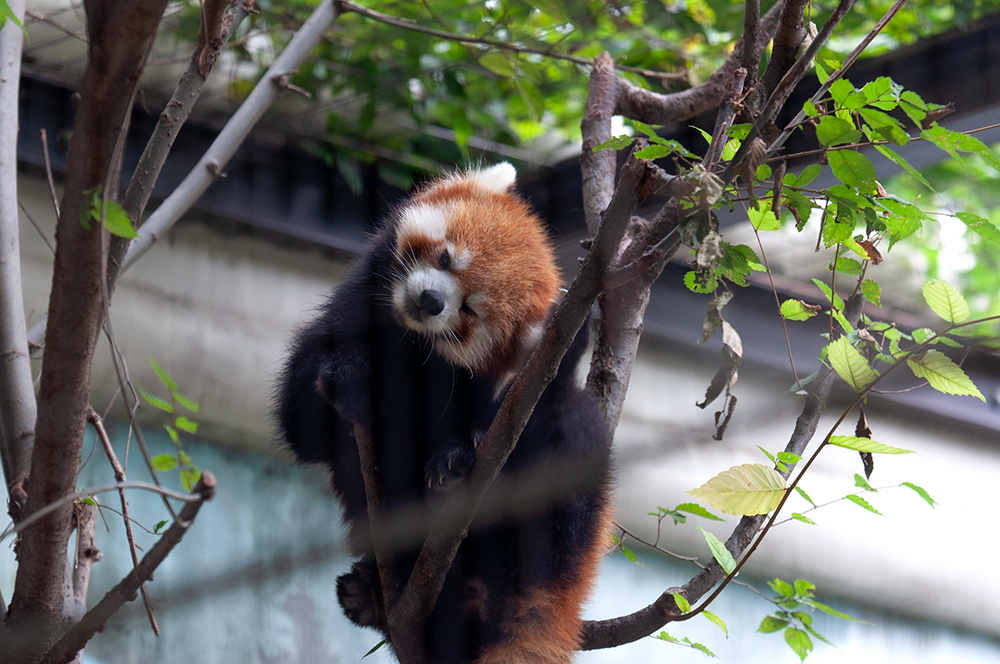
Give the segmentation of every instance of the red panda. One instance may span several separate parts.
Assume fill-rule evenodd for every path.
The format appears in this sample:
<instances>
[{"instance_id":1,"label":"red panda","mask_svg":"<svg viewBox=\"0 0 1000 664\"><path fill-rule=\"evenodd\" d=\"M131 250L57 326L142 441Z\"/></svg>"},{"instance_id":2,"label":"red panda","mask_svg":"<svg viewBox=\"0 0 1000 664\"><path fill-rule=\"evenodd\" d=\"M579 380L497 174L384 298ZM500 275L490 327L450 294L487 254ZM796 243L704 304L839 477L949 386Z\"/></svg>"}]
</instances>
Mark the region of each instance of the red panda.
<instances>
[{"instance_id":1,"label":"red panda","mask_svg":"<svg viewBox=\"0 0 1000 664\"><path fill-rule=\"evenodd\" d=\"M337 583L338 598L348 618L357 624L387 630L369 529L363 479L351 427L359 422L372 432L387 512L426 505L451 483L463 481L475 461L475 449L493 419L509 381L537 341L559 289L559 272L542 222L513 191L515 170L507 163L444 177L423 187L377 232L358 264L321 309L318 318L296 334L277 386L277 418L281 435L301 461L326 463L342 508L352 552L361 557ZM581 331L543 395L457 554L425 631L427 652L434 663L568 663L580 644L581 606L592 586L606 543L609 509L611 436L595 399L576 385L574 374L588 339ZM426 530L395 548L393 559L401 583L408 578Z\"/></svg>"}]
</instances>

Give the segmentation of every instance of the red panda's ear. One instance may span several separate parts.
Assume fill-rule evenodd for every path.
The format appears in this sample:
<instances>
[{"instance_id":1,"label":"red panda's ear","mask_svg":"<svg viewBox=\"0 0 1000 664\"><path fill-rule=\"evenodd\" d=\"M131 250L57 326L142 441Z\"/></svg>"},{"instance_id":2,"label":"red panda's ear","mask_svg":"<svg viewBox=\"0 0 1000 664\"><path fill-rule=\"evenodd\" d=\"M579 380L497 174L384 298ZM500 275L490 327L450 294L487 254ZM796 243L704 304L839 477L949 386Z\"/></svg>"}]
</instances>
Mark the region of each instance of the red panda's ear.
<instances>
[{"instance_id":1,"label":"red panda's ear","mask_svg":"<svg viewBox=\"0 0 1000 664\"><path fill-rule=\"evenodd\" d=\"M493 193L503 194L507 192L514 183L516 179L516 171L512 165L507 162L501 162L490 167L483 169L470 171L467 175L468 179L476 185Z\"/></svg>"}]
</instances>

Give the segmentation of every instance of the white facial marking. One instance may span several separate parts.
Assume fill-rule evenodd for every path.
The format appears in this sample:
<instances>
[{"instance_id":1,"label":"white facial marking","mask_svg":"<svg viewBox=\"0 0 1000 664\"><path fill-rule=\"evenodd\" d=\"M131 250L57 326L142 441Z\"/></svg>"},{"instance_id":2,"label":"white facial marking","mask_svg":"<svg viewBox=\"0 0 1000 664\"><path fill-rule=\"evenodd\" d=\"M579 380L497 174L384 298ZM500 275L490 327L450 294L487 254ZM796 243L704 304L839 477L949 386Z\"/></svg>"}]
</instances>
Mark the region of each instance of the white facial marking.
<instances>
[{"instance_id":1,"label":"white facial marking","mask_svg":"<svg viewBox=\"0 0 1000 664\"><path fill-rule=\"evenodd\" d=\"M463 270L469 267L472 261L472 253L467 249L457 250L453 245L449 244L448 247L449 253L452 258L452 267L458 270Z\"/></svg>"},{"instance_id":2,"label":"white facial marking","mask_svg":"<svg viewBox=\"0 0 1000 664\"><path fill-rule=\"evenodd\" d=\"M420 204L415 204L407 207L403 212L397 235L400 241L407 236L419 234L434 242L441 242L445 240L449 214L449 210L443 206Z\"/></svg>"}]
</instances>

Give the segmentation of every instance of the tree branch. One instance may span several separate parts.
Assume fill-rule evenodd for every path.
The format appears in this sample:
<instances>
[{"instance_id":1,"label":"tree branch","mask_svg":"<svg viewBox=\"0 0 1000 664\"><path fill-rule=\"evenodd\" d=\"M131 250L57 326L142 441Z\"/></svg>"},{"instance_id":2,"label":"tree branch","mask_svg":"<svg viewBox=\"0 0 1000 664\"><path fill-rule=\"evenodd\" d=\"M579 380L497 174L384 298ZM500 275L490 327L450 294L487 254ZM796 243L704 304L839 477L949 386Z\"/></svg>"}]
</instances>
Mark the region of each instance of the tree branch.
<instances>
[{"instance_id":1,"label":"tree branch","mask_svg":"<svg viewBox=\"0 0 1000 664\"><path fill-rule=\"evenodd\" d=\"M0 31L0 103L0 456L9 498L9 512L15 523L20 519L27 497L24 486L29 471L36 416L36 404L28 352L21 281L18 210L17 169L18 99L23 31L9 19ZM7 0L11 10L21 21L24 13L25 0Z\"/></svg>"},{"instance_id":2,"label":"tree branch","mask_svg":"<svg viewBox=\"0 0 1000 664\"><path fill-rule=\"evenodd\" d=\"M274 103L282 91L274 79L289 71L297 70L322 39L339 15L333 0L323 0L274 62L245 101L231 118L204 155L180 184L149 217L138 231L139 236L129 246L118 273L124 271L143 255L198 199L216 179L268 108ZM44 318L29 329L29 341L39 346L47 323Z\"/></svg>"},{"instance_id":3,"label":"tree branch","mask_svg":"<svg viewBox=\"0 0 1000 664\"><path fill-rule=\"evenodd\" d=\"M191 525L204 502L212 500L215 494L216 480L211 472L205 471L192 493L196 500L186 503L178 518L162 535L138 565L120 582L111 590L49 650L43 664L64 664L72 659L96 633L104 628L108 619L127 602L133 600L142 584L151 578L153 573L181 539Z\"/></svg>"},{"instance_id":4,"label":"tree branch","mask_svg":"<svg viewBox=\"0 0 1000 664\"><path fill-rule=\"evenodd\" d=\"M167 0L119 0L111 2L85 4L88 28L88 63L80 89L80 98L67 160L66 179L57 230L57 244L50 301L51 324L46 333L47 350L42 367L34 448L32 453L26 513L31 513L74 492L88 405L91 363L102 318L99 283L104 229L95 224L82 225L80 211L87 203L85 192L104 184L110 172L117 170L116 156L141 74ZM61 575L52 572L66 568L72 511L68 506L60 509L23 534L18 547L19 562L14 592L6 620L13 642L13 661L37 659L56 640L62 624L63 586Z\"/></svg>"},{"instance_id":5,"label":"tree branch","mask_svg":"<svg viewBox=\"0 0 1000 664\"><path fill-rule=\"evenodd\" d=\"M537 49L492 39L457 34L424 27L412 21L387 15L357 4L349 0L335 0L341 12L352 12L391 26L466 44L477 44L514 52L528 53L571 62L584 66L591 66L595 63L588 59L553 52L551 49ZM621 65L619 69L644 76L666 80L685 80L687 73L662 72Z\"/></svg>"}]
</instances>

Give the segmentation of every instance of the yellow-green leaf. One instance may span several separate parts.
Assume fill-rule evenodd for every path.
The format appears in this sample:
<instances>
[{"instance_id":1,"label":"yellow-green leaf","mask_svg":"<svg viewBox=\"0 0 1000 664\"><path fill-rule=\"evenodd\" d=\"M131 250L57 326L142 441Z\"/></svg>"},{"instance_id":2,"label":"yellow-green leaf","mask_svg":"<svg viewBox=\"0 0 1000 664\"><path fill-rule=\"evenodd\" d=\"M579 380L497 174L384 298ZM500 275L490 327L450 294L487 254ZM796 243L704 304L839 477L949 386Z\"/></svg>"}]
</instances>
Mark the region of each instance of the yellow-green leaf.
<instances>
[{"instance_id":1,"label":"yellow-green leaf","mask_svg":"<svg viewBox=\"0 0 1000 664\"><path fill-rule=\"evenodd\" d=\"M724 513L736 515L751 515L764 514L774 509L783 497L786 489L785 479L772 468L761 464L744 464L740 466L735 466L711 479L702 486L686 492Z\"/></svg>"},{"instance_id":2,"label":"yellow-green leaf","mask_svg":"<svg viewBox=\"0 0 1000 664\"><path fill-rule=\"evenodd\" d=\"M879 443L869 438L853 436L834 435L830 437L829 443L836 446L861 452L892 454L905 454L912 453L912 450L903 449Z\"/></svg>"},{"instance_id":3,"label":"yellow-green leaf","mask_svg":"<svg viewBox=\"0 0 1000 664\"><path fill-rule=\"evenodd\" d=\"M980 391L959 366L938 350L930 350L920 356L912 357L906 361L916 377L925 378L934 389L947 394L973 396L985 401L984 397Z\"/></svg>"},{"instance_id":4,"label":"yellow-green leaf","mask_svg":"<svg viewBox=\"0 0 1000 664\"><path fill-rule=\"evenodd\" d=\"M802 321L806 320L816 315L820 307L813 305L808 305L800 300L791 299L783 302L780 307L780 313L786 320Z\"/></svg>"},{"instance_id":5,"label":"yellow-green leaf","mask_svg":"<svg viewBox=\"0 0 1000 664\"><path fill-rule=\"evenodd\" d=\"M835 371L857 392L861 391L868 385L875 380L875 374L859 351L851 345L847 338L842 336L828 345L828 358Z\"/></svg>"},{"instance_id":6,"label":"yellow-green leaf","mask_svg":"<svg viewBox=\"0 0 1000 664\"><path fill-rule=\"evenodd\" d=\"M781 223L769 205L758 203L757 206L748 209L748 216L754 228L758 230L768 231L772 231L780 229ZM764 209L760 209L763 205Z\"/></svg>"},{"instance_id":7,"label":"yellow-green leaf","mask_svg":"<svg viewBox=\"0 0 1000 664\"><path fill-rule=\"evenodd\" d=\"M934 279L928 281L922 286L922 293L927 303L934 312L949 323L961 323L970 317L970 310L968 304L958 290L946 282Z\"/></svg>"},{"instance_id":8,"label":"yellow-green leaf","mask_svg":"<svg viewBox=\"0 0 1000 664\"><path fill-rule=\"evenodd\" d=\"M703 534L713 554L713 557L726 572L727 574L732 573L736 566L736 562L731 553L725 546L723 542L717 538L714 534L699 527Z\"/></svg>"},{"instance_id":9,"label":"yellow-green leaf","mask_svg":"<svg viewBox=\"0 0 1000 664\"><path fill-rule=\"evenodd\" d=\"M485 68L492 72L501 76L508 77L514 76L515 71L508 57L500 53L486 53L479 59L479 63Z\"/></svg>"}]
</instances>

